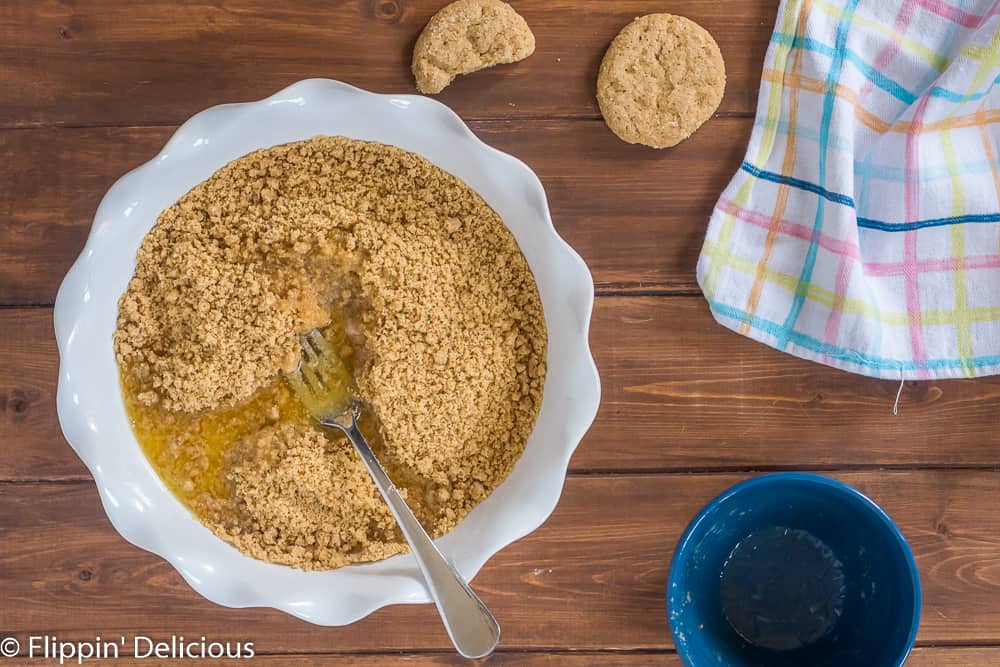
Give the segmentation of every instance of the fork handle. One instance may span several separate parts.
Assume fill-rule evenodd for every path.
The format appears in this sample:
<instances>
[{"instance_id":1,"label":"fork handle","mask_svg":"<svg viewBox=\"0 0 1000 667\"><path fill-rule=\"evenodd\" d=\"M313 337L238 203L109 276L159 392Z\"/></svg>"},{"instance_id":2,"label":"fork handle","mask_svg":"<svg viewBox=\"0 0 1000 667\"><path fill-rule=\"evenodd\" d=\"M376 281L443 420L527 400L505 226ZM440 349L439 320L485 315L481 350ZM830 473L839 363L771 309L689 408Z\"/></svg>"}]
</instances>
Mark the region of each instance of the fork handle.
<instances>
[{"instance_id":1,"label":"fork handle","mask_svg":"<svg viewBox=\"0 0 1000 667\"><path fill-rule=\"evenodd\" d=\"M349 424L329 423L343 431L354 446L387 503L411 549L451 640L458 652L464 657L472 659L483 657L491 653L499 643L500 629L496 619L462 576L438 549L421 525L389 477L357 426L353 418Z\"/></svg>"}]
</instances>

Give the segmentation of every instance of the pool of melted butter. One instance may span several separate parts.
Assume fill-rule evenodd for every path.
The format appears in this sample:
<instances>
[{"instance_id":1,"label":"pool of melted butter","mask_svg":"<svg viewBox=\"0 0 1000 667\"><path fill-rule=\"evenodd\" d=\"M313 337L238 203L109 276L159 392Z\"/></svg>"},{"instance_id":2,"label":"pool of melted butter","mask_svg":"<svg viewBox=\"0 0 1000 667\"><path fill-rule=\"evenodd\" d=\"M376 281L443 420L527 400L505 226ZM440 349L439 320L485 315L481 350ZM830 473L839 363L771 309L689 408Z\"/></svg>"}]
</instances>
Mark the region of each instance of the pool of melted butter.
<instances>
[{"instance_id":1,"label":"pool of melted butter","mask_svg":"<svg viewBox=\"0 0 1000 667\"><path fill-rule=\"evenodd\" d=\"M277 421L311 421L306 412L283 381L278 379L259 391L245 403L233 407L193 414L173 412L141 403L136 396L143 390L135 379L135 374L125 370L121 375L125 405L136 438L151 465L169 489L188 506L204 493L220 498L228 496L229 492L225 478L227 454L237 441Z\"/></svg>"},{"instance_id":2,"label":"pool of melted butter","mask_svg":"<svg viewBox=\"0 0 1000 667\"><path fill-rule=\"evenodd\" d=\"M341 432L320 425L313 420L283 377L277 377L246 401L238 405L193 414L168 411L157 405L146 405L137 398L145 389L131 369L122 369L120 376L124 401L133 432L148 461L169 490L200 520L209 521L203 501L206 496L231 503L231 512L238 512L227 477L231 450L237 442L265 427L280 423L303 423L323 432L329 438L345 438ZM363 409L359 427L396 485L407 490L408 504L422 522L435 514L434 484L406 467L397 464L386 450L379 426L370 409ZM325 332L349 372L353 374L356 357L352 345L340 326L331 326Z\"/></svg>"}]
</instances>

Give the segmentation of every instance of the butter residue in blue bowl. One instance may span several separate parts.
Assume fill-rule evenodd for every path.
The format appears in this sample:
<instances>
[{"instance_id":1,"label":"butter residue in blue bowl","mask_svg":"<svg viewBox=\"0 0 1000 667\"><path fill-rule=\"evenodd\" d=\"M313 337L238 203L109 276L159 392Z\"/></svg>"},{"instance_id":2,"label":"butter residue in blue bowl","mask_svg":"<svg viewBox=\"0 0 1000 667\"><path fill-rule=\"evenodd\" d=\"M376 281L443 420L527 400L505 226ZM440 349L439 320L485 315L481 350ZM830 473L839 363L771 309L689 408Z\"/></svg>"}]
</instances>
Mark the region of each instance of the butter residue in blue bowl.
<instances>
[{"instance_id":1,"label":"butter residue in blue bowl","mask_svg":"<svg viewBox=\"0 0 1000 667\"><path fill-rule=\"evenodd\" d=\"M840 667L854 664L869 667L901 667L912 647L919 622L921 595L918 571L910 549L898 527L875 503L850 486L824 476L796 473L765 475L736 485L708 504L689 525L675 552L667 588L667 604L670 626L680 658L689 667Z\"/></svg>"}]
</instances>

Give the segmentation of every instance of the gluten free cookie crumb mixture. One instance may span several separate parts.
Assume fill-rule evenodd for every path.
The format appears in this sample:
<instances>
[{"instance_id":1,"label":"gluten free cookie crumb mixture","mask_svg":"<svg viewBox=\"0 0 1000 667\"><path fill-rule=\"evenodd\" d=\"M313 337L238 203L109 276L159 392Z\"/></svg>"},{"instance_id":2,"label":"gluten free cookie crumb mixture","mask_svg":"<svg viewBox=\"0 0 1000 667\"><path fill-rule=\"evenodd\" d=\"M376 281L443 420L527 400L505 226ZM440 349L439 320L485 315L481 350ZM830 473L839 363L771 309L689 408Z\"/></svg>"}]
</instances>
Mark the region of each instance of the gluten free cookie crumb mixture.
<instances>
[{"instance_id":1,"label":"gluten free cookie crumb mixture","mask_svg":"<svg viewBox=\"0 0 1000 667\"><path fill-rule=\"evenodd\" d=\"M280 372L297 364L299 334L320 326L339 338L371 420L362 426L423 524L435 537L448 531L505 478L520 455L538 414L545 374L546 331L535 281L516 243L496 213L471 188L420 157L390 146L335 137L319 138L258 151L230 163L163 212L139 250L135 274L121 300L115 343L126 401L138 439L161 477L197 516L223 538L254 557L307 569L323 569L390 556L406 549L391 515L345 437L313 425L283 384Z\"/></svg>"}]
</instances>

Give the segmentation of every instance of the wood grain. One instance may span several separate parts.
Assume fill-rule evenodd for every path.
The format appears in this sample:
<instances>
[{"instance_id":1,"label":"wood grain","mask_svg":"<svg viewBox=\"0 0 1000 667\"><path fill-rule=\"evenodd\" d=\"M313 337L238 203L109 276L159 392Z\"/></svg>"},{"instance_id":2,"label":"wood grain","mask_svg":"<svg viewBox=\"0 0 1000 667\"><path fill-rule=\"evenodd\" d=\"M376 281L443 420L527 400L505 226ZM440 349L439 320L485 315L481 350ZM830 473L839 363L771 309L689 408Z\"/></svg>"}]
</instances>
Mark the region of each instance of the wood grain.
<instances>
[{"instance_id":1,"label":"wood grain","mask_svg":"<svg viewBox=\"0 0 1000 667\"><path fill-rule=\"evenodd\" d=\"M592 326L592 343L603 382L603 398L598 420L574 462L575 469L615 467L620 460L635 468L696 470L703 468L767 468L881 466L995 466L1000 439L993 411L1000 400L1000 377L906 383L901 394L898 418L891 411L899 383L862 377L787 355L738 335L716 324L702 298L634 298L598 299Z\"/></svg>"},{"instance_id":2,"label":"wood grain","mask_svg":"<svg viewBox=\"0 0 1000 667\"><path fill-rule=\"evenodd\" d=\"M670 643L663 608L663 591L670 554L688 519L707 501L753 469L824 469L867 492L897 519L916 551L925 595L922 629L908 667L968 667L1000 663L1000 517L988 504L1000 491L996 418L1000 378L906 384L898 419L890 411L897 383L870 380L792 358L732 334L713 322L702 299L695 295L694 267L711 207L742 158L755 108L759 74L778 3L773 0L617 0L512 0L537 34L538 51L525 62L462 77L437 98L455 109L484 141L524 159L546 186L556 227L592 267L599 294L592 326L592 345L602 376L604 397L599 417L577 451L559 508L544 527L495 556L474 583L505 626L502 651L480 664L519 667L681 665ZM54 406L57 365L50 307L63 274L81 249L101 196L120 175L154 156L179 123L211 104L257 99L305 77L334 77L377 92L413 93L408 61L414 38L443 0L190 0L9 0L0 4L0 319L0 627L14 636L43 632L81 640L100 633L209 635L212 639L255 640L263 667L460 665L430 606L387 608L348 628L319 629L268 609L225 610L202 599L163 561L126 543L109 525L86 470L61 437ZM666 152L620 143L601 122L594 95L597 66L611 37L635 15L666 10L698 20L716 36L727 62L728 85L720 113L690 140Z\"/></svg>"},{"instance_id":3,"label":"wood grain","mask_svg":"<svg viewBox=\"0 0 1000 667\"><path fill-rule=\"evenodd\" d=\"M680 667L682 663L676 654L665 652L518 652L500 651L483 660L472 662L454 654L441 652L405 654L401 653L341 655L334 654L292 655L256 655L250 663L256 667L371 667L389 665L396 667L466 667L473 664L479 667ZM127 657L116 660L88 660L85 664L89 667L124 667ZM191 667L191 661L175 660L157 660L156 667ZM39 661L4 660L4 665L12 667L32 667L32 661L36 666ZM148 659L142 662L135 661L136 667L149 663ZM240 664L235 661L227 664Z\"/></svg>"},{"instance_id":4,"label":"wood grain","mask_svg":"<svg viewBox=\"0 0 1000 667\"><path fill-rule=\"evenodd\" d=\"M63 439L56 415L55 394L58 360L52 328L52 310L48 308L30 309L0 309L0 423L0 481L11 480L80 478L89 476L85 468ZM0 512L0 532L7 517Z\"/></svg>"},{"instance_id":5,"label":"wood grain","mask_svg":"<svg viewBox=\"0 0 1000 667\"><path fill-rule=\"evenodd\" d=\"M448 649L447 639L430 605L386 608L351 626L321 630L272 610L226 610L199 598L167 563L125 543L111 528L90 483L0 484L0 516L5 517L0 550L0 579L3 583L5 604L0 607L0 626L13 635L52 630L66 637L84 637L112 631L125 634L210 636L219 640L253 639L263 653L378 651ZM664 589L670 555L683 528L699 507L742 477L728 474L571 477L557 511L544 527L493 557L474 583L504 625L504 649L667 649L670 645L664 610ZM875 499L895 518L914 548L922 576L924 600L921 642L1000 643L1000 608L994 603L1000 591L1000 514L982 511L982 500L1000 495L1000 473L940 471L837 473Z\"/></svg>"},{"instance_id":6,"label":"wood grain","mask_svg":"<svg viewBox=\"0 0 1000 667\"><path fill-rule=\"evenodd\" d=\"M474 664L486 667L682 667L681 659L675 654L664 652L547 652L543 653L502 651ZM469 665L469 662L451 653L428 653L408 654L394 653L387 655L338 655L334 654L258 656L253 659L254 667L371 667L389 664L407 667L456 667ZM907 667L965 667L995 665L1000 661L1000 648L951 648L930 647L915 649L906 663ZM157 661L158 667L189 667L189 662L176 660ZM122 661L87 661L93 667L122 667ZM7 660L4 664L19 667L16 662ZM32 667L26 661L22 667Z\"/></svg>"},{"instance_id":7,"label":"wood grain","mask_svg":"<svg viewBox=\"0 0 1000 667\"><path fill-rule=\"evenodd\" d=\"M413 43L428 19L447 0L307 0L279 3L268 0L200 0L178 3L168 0L7 0L0 11L0 79L6 88L0 99L0 126L176 124L209 105L262 98L302 78L333 77L376 92L416 93L409 68ZM747 114L755 108L757 85L777 2L765 0L720 3L709 0L674 0L666 5L648 0L519 0L514 3L536 33L537 53L520 64L492 69L458 80L437 98L467 118L565 116L597 118L596 73L607 44L623 26L638 15L661 10L685 15L703 24L716 37L727 63L728 85L721 112Z\"/></svg>"},{"instance_id":8,"label":"wood grain","mask_svg":"<svg viewBox=\"0 0 1000 667\"><path fill-rule=\"evenodd\" d=\"M694 269L709 215L717 197L741 162L751 123L750 119L717 119L676 149L664 152L627 145L612 135L601 121L516 121L473 122L472 127L483 140L526 161L540 175L548 194L552 215L559 232L585 257L601 290L695 290ZM101 197L119 176L153 157L169 137L173 128L97 128L0 131L0 182L9 185L0 189L0 305L51 304L63 275L82 248ZM572 160L575 168L567 169L567 160Z\"/></svg>"},{"instance_id":9,"label":"wood grain","mask_svg":"<svg viewBox=\"0 0 1000 667\"><path fill-rule=\"evenodd\" d=\"M794 358L729 332L715 323L701 298L607 297L598 299L592 327L592 345L603 382L603 401L597 420L570 463L573 471L749 469L879 466L995 467L1000 443L994 412L1000 400L1000 377L905 384L898 418L891 409L898 383L865 378ZM54 400L57 360L49 308L0 309L0 391L0 480L83 478L87 472L62 439L55 417Z\"/></svg>"}]
</instances>

